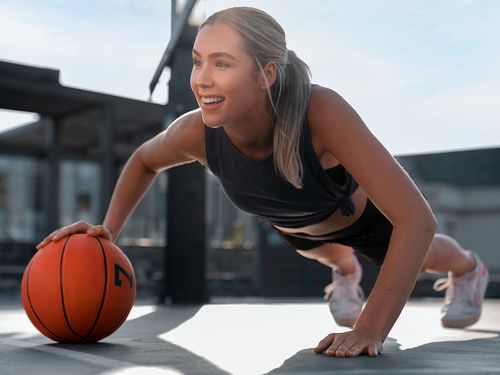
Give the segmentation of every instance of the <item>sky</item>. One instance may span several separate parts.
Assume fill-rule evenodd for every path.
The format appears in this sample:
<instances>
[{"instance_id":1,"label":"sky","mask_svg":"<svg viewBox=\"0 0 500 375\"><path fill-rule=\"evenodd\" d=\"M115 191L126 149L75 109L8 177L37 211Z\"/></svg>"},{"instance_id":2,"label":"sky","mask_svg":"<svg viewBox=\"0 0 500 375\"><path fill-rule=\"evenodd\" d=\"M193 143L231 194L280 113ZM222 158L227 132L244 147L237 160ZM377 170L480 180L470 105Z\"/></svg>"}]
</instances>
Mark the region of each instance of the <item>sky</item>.
<instances>
[{"instance_id":1,"label":"sky","mask_svg":"<svg viewBox=\"0 0 500 375\"><path fill-rule=\"evenodd\" d=\"M231 6L245 5L260 8L272 15L285 28L288 48L293 50L312 68L313 82L335 90L350 103L389 151L396 155L426 153L500 146L500 24L498 20L500 1L494 0L272 0L207 0L198 11L200 17ZM59 69L62 85L148 101L150 82L170 38L170 0L0 0L0 60ZM36 115L0 110L0 131L36 120ZM166 103L168 74L164 74L152 98L153 102Z\"/></svg>"}]
</instances>

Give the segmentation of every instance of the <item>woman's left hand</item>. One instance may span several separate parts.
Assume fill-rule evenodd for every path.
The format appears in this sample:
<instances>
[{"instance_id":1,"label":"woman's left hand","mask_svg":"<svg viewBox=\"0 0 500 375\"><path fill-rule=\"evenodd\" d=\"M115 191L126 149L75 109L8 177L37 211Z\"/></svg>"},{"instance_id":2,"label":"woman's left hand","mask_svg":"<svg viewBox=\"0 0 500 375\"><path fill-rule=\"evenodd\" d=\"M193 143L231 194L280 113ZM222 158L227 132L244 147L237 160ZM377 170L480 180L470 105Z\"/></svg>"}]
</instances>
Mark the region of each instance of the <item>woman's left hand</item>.
<instances>
[{"instance_id":1,"label":"woman's left hand","mask_svg":"<svg viewBox=\"0 0 500 375\"><path fill-rule=\"evenodd\" d=\"M368 329L359 327L360 328L355 328L351 331L343 333L332 333L323 339L314 350L317 353L322 353L326 350L326 356L347 357L354 357L359 355L365 353L372 357L376 357L382 350L382 341L378 336Z\"/></svg>"}]
</instances>

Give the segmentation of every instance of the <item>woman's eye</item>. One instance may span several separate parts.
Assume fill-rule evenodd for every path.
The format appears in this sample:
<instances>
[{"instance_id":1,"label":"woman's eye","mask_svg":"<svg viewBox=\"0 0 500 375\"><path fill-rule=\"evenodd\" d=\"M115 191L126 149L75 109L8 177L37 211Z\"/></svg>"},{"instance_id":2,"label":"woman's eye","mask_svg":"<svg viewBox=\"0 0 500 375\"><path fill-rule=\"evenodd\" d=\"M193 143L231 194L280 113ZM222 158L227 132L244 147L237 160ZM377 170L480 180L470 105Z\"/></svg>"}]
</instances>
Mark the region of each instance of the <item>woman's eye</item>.
<instances>
[{"instance_id":1,"label":"woman's eye","mask_svg":"<svg viewBox=\"0 0 500 375\"><path fill-rule=\"evenodd\" d=\"M201 66L201 62L198 60L193 60L193 65L196 66Z\"/></svg>"},{"instance_id":2,"label":"woman's eye","mask_svg":"<svg viewBox=\"0 0 500 375\"><path fill-rule=\"evenodd\" d=\"M229 67L229 65L223 62L220 61L216 63L215 66L218 67Z\"/></svg>"}]
</instances>

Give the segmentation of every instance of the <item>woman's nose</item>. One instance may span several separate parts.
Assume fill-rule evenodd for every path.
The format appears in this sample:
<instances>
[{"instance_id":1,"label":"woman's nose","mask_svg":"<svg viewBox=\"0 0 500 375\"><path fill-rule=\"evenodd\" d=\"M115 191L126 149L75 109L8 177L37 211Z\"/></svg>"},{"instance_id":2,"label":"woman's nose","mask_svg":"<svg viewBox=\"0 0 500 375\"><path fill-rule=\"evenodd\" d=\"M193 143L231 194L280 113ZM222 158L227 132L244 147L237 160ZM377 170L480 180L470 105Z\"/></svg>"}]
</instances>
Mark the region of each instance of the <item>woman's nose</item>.
<instances>
[{"instance_id":1,"label":"woman's nose","mask_svg":"<svg viewBox=\"0 0 500 375\"><path fill-rule=\"evenodd\" d=\"M209 87L213 85L213 81L211 76L210 69L207 67L202 67L197 77L196 78L196 84L200 87L204 88L205 87Z\"/></svg>"}]
</instances>

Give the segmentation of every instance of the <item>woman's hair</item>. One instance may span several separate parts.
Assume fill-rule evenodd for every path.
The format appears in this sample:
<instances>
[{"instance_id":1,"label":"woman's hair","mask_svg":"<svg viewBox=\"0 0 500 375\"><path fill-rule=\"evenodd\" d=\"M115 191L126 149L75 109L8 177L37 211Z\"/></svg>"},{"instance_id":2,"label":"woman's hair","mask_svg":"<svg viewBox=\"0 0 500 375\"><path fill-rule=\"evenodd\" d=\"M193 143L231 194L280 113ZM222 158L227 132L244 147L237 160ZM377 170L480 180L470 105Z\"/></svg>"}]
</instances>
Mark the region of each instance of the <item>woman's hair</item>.
<instances>
[{"instance_id":1,"label":"woman's hair","mask_svg":"<svg viewBox=\"0 0 500 375\"><path fill-rule=\"evenodd\" d=\"M249 55L255 58L256 69L263 72L263 68L272 60L276 63L277 75L275 83L268 90L270 102L274 112L274 129L273 140L274 162L277 169L287 181L298 188L302 188L302 177L303 169L299 154L299 147L303 123L311 90L311 74L309 68L294 52L287 49L285 33L283 29L276 20L266 13L258 9L246 7L235 7L218 12L212 15L201 25L200 29L209 24L223 23L238 31L243 40L243 47Z\"/></svg>"}]
</instances>

